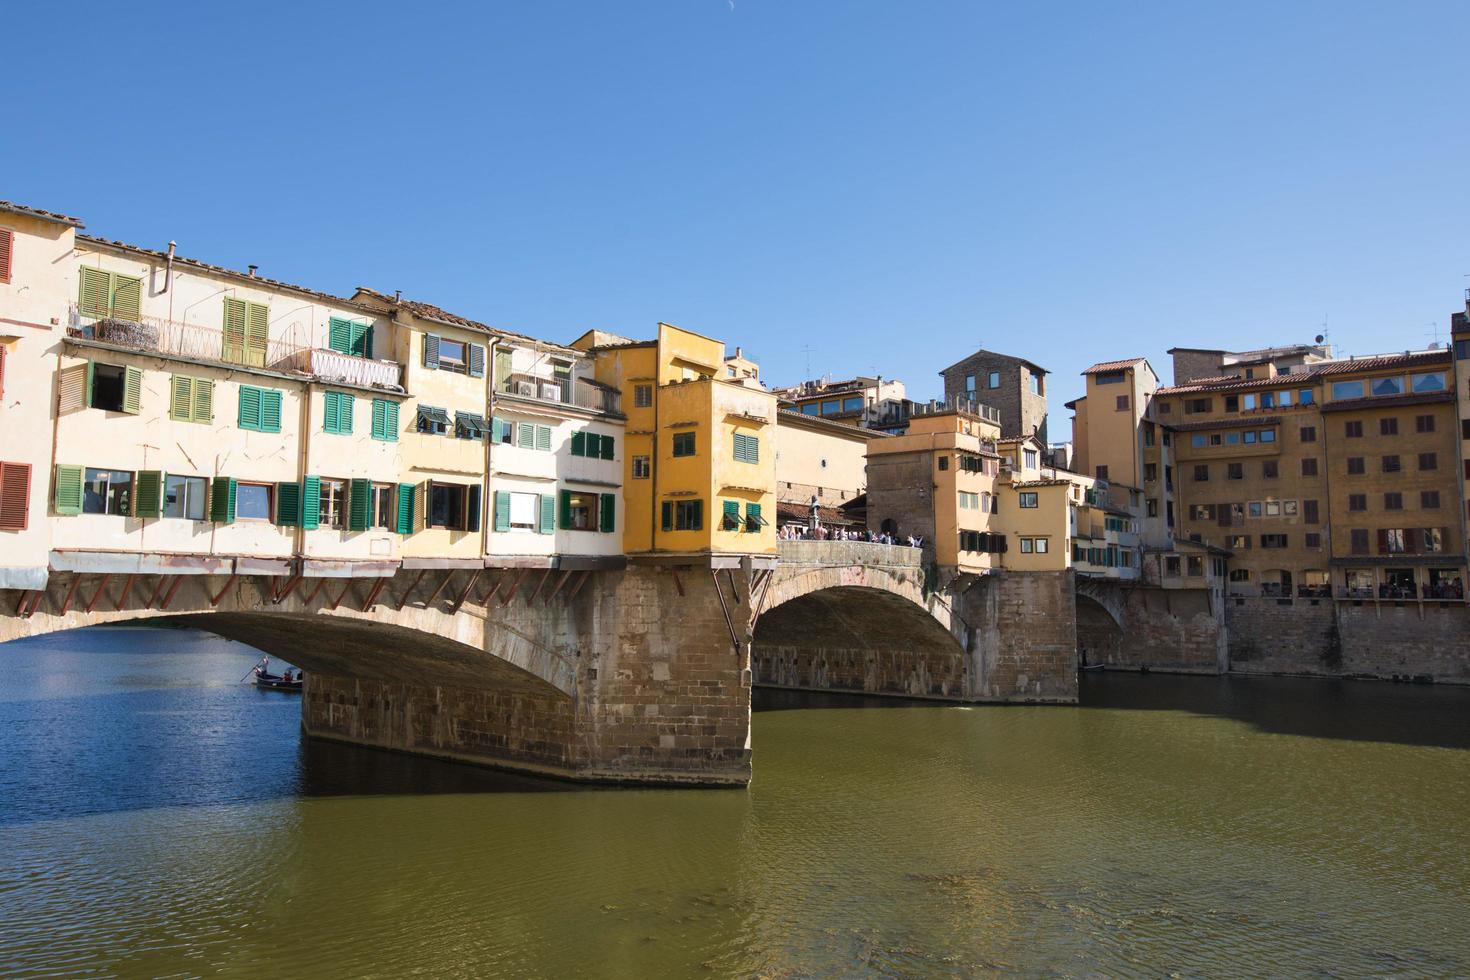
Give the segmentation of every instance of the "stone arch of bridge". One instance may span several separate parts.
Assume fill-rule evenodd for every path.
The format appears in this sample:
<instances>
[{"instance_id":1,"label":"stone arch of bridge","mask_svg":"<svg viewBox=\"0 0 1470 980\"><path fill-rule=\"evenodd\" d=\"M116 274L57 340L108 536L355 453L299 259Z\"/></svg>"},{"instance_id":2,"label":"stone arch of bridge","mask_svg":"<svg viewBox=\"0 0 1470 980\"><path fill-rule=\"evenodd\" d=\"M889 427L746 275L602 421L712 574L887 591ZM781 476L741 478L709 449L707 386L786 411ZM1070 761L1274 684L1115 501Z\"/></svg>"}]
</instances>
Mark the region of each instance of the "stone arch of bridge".
<instances>
[{"instance_id":1,"label":"stone arch of bridge","mask_svg":"<svg viewBox=\"0 0 1470 980\"><path fill-rule=\"evenodd\" d=\"M1093 595L1079 591L1076 596L1075 611L1079 665L1083 666L1113 662L1119 653L1124 632L1114 609Z\"/></svg>"},{"instance_id":2,"label":"stone arch of bridge","mask_svg":"<svg viewBox=\"0 0 1470 980\"><path fill-rule=\"evenodd\" d=\"M367 680L538 694L570 699L576 696L575 654L548 648L532 621L520 622L513 615L487 616L485 608L467 606L455 612L443 601L433 606L379 604L367 611L327 608L326 601L303 603L298 596L273 605L254 593L253 583L246 581L229 590L217 608L182 593L179 606L163 611L140 602L89 612L74 605L63 615L54 611L65 604L59 594L34 615L24 618L0 614L0 642L109 624L132 624L164 619L242 642L311 672ZM205 601L212 586L202 586L196 590Z\"/></svg>"}]
</instances>

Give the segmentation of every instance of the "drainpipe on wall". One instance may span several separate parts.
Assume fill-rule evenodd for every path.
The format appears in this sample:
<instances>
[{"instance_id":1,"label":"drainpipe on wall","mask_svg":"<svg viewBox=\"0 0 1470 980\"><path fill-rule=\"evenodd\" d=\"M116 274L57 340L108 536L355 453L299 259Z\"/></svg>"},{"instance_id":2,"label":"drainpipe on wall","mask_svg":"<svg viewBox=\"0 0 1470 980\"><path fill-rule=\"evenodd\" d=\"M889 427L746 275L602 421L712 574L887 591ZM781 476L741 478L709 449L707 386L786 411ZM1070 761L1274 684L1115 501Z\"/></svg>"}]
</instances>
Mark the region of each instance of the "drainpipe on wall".
<instances>
[{"instance_id":1,"label":"drainpipe on wall","mask_svg":"<svg viewBox=\"0 0 1470 980\"><path fill-rule=\"evenodd\" d=\"M299 424L300 440L297 481L301 496L303 511L305 506L304 490L305 486L304 482L309 469L311 428L310 424L312 395L316 386L315 382L309 381L304 384ZM298 519L295 527L293 553L300 561L299 571L304 573L305 551L305 533L304 520Z\"/></svg>"},{"instance_id":2,"label":"drainpipe on wall","mask_svg":"<svg viewBox=\"0 0 1470 980\"><path fill-rule=\"evenodd\" d=\"M487 345L486 360L486 398L487 420L491 427L491 438L487 440L484 454L485 462L481 507L481 548L482 558L490 554L488 547L493 519L493 490L491 478L494 446L494 425L496 393L494 385L494 366L496 349L498 338L491 336Z\"/></svg>"}]
</instances>

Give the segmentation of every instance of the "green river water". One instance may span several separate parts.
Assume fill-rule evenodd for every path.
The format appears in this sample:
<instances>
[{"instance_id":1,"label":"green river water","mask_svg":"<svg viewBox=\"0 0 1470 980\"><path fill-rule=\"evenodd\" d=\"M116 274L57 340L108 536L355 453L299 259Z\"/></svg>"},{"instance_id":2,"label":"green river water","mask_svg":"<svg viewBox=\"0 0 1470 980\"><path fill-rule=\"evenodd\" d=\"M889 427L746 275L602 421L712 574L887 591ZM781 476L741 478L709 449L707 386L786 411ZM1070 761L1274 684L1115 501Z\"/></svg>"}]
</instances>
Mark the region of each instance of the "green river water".
<instances>
[{"instance_id":1,"label":"green river water","mask_svg":"<svg viewBox=\"0 0 1470 980\"><path fill-rule=\"evenodd\" d=\"M236 683L256 656L249 648L186 630L109 630L73 633L0 647L0 976L674 977L771 976L1470 975L1470 690L1298 679L1084 676L1082 707L956 707L761 695L753 724L755 780L748 790L593 790L300 739L292 696L260 693Z\"/></svg>"}]
</instances>

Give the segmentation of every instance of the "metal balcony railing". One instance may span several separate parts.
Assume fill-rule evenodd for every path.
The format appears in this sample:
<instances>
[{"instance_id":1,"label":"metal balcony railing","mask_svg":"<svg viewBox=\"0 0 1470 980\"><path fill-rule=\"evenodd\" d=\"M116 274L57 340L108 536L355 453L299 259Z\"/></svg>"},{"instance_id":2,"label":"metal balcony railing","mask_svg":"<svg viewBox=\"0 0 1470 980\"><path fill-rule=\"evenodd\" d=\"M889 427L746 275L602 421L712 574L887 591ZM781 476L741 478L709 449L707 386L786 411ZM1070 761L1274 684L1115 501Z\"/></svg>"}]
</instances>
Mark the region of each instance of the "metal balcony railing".
<instances>
[{"instance_id":1,"label":"metal balcony railing","mask_svg":"<svg viewBox=\"0 0 1470 980\"><path fill-rule=\"evenodd\" d=\"M324 381L362 386L401 390L402 367L396 362L375 360L320 348L301 348L272 365L281 368L288 368L312 375Z\"/></svg>"},{"instance_id":2,"label":"metal balcony railing","mask_svg":"<svg viewBox=\"0 0 1470 980\"><path fill-rule=\"evenodd\" d=\"M608 414L621 414L620 392L594 383L584 378L559 378L512 372L493 386L497 394L538 400L543 402L567 404Z\"/></svg>"},{"instance_id":3,"label":"metal balcony railing","mask_svg":"<svg viewBox=\"0 0 1470 980\"><path fill-rule=\"evenodd\" d=\"M303 349L300 345L277 340L259 340L237 336L227 336L224 331L153 317L141 317L136 320L97 315L74 304L70 307L69 331L72 335L144 351L252 367L271 367L295 355Z\"/></svg>"}]
</instances>

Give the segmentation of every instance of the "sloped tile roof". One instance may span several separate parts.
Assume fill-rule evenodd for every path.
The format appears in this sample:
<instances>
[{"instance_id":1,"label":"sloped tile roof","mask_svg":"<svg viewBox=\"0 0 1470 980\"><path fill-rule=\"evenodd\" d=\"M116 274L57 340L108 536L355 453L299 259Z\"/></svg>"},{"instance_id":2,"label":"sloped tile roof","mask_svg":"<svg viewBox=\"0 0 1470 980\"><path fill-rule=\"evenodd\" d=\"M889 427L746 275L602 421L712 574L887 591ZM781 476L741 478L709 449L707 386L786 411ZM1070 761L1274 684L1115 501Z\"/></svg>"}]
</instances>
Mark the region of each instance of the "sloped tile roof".
<instances>
[{"instance_id":1,"label":"sloped tile roof","mask_svg":"<svg viewBox=\"0 0 1470 980\"><path fill-rule=\"evenodd\" d=\"M1119 370L1145 362L1147 358L1141 357L1135 357L1128 359L1097 363L1083 371L1083 375L1108 372Z\"/></svg>"},{"instance_id":2,"label":"sloped tile roof","mask_svg":"<svg viewBox=\"0 0 1470 980\"><path fill-rule=\"evenodd\" d=\"M1234 375L1195 379L1185 384L1157 389L1156 396L1192 393L1221 392L1250 389L1294 386L1313 383L1318 377L1333 376L1401 367L1424 367L1451 362L1451 353L1447 348L1438 350L1416 351L1311 363L1306 371L1290 373L1269 378L1249 379Z\"/></svg>"},{"instance_id":3,"label":"sloped tile roof","mask_svg":"<svg viewBox=\"0 0 1470 980\"><path fill-rule=\"evenodd\" d=\"M28 216L69 225L78 228L86 227L80 218L36 208L9 201L0 201L0 211Z\"/></svg>"}]
</instances>

